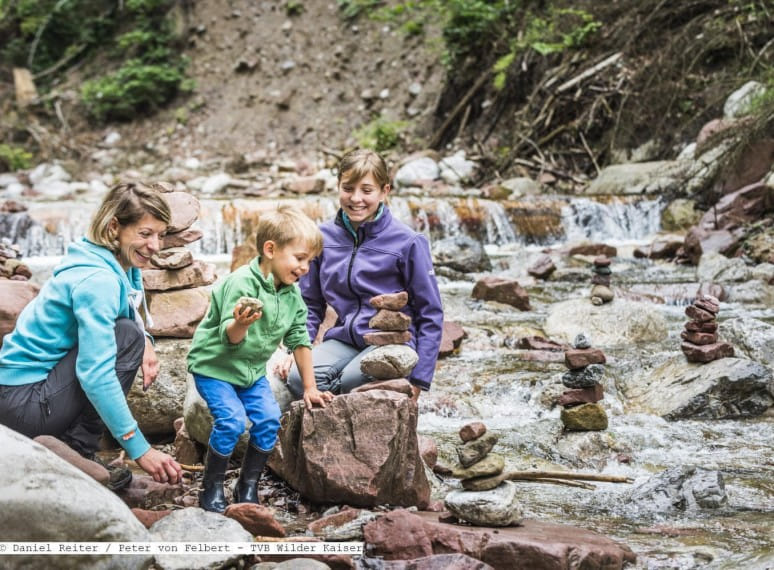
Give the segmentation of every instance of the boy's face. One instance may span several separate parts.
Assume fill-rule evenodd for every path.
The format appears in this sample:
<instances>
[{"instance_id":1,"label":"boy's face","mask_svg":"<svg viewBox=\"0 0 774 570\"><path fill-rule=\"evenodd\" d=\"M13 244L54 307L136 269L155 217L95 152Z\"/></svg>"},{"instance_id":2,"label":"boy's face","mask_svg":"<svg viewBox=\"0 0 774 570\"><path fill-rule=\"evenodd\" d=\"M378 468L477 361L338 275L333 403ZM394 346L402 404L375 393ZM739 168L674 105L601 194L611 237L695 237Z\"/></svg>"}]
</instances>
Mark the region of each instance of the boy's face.
<instances>
[{"instance_id":1,"label":"boy's face","mask_svg":"<svg viewBox=\"0 0 774 570\"><path fill-rule=\"evenodd\" d=\"M313 258L312 251L308 244L299 238L282 247L278 247L274 242L269 241L264 244L262 263L273 274L275 283L281 283L287 285L297 282L299 278L309 272L309 264Z\"/></svg>"}]
</instances>

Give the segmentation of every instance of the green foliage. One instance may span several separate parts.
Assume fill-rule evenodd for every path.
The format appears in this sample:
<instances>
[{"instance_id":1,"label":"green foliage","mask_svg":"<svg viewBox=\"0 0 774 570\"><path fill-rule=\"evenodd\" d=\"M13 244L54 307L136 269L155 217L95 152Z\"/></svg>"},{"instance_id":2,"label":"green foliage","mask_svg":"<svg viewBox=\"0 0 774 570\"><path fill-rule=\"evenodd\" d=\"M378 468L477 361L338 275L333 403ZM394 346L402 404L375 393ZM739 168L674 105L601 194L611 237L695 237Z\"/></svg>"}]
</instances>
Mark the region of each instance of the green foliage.
<instances>
[{"instance_id":1,"label":"green foliage","mask_svg":"<svg viewBox=\"0 0 774 570\"><path fill-rule=\"evenodd\" d=\"M583 46L589 37L599 29L601 23L594 20L593 16L584 10L572 9L558 9L550 8L547 18L535 16L530 19L523 39L516 44L518 48L530 48L543 55L554 53Z\"/></svg>"},{"instance_id":2,"label":"green foliage","mask_svg":"<svg viewBox=\"0 0 774 570\"><path fill-rule=\"evenodd\" d=\"M348 20L353 20L358 18L362 14L368 14L377 8L382 4L382 0L337 0L338 6L344 18Z\"/></svg>"},{"instance_id":3,"label":"green foliage","mask_svg":"<svg viewBox=\"0 0 774 570\"><path fill-rule=\"evenodd\" d=\"M81 89L81 97L89 112L99 120L115 119L120 120L128 120L140 113L154 110L170 100L174 97L183 78L183 71L175 67L145 64L139 59L128 60L118 71L97 79L85 82Z\"/></svg>"},{"instance_id":4,"label":"green foliage","mask_svg":"<svg viewBox=\"0 0 774 570\"><path fill-rule=\"evenodd\" d=\"M7 144L0 144L0 165L4 165L6 170L11 171L21 170L30 168L32 163L33 155L29 152L20 147L14 146Z\"/></svg>"},{"instance_id":5,"label":"green foliage","mask_svg":"<svg viewBox=\"0 0 774 570\"><path fill-rule=\"evenodd\" d=\"M356 130L353 135L360 147L373 149L378 152L383 152L397 146L400 141L402 131L407 128L408 123L404 121L392 121L380 116Z\"/></svg>"},{"instance_id":6,"label":"green foliage","mask_svg":"<svg viewBox=\"0 0 774 570\"><path fill-rule=\"evenodd\" d=\"M288 0L285 8L287 16L295 16L300 15L304 11L304 7L303 2L296 0Z\"/></svg>"},{"instance_id":7,"label":"green foliage","mask_svg":"<svg viewBox=\"0 0 774 570\"><path fill-rule=\"evenodd\" d=\"M498 59L493 68L495 74L493 83L496 90L500 91L505 87L507 71L515 58L515 52L511 52Z\"/></svg>"}]
</instances>

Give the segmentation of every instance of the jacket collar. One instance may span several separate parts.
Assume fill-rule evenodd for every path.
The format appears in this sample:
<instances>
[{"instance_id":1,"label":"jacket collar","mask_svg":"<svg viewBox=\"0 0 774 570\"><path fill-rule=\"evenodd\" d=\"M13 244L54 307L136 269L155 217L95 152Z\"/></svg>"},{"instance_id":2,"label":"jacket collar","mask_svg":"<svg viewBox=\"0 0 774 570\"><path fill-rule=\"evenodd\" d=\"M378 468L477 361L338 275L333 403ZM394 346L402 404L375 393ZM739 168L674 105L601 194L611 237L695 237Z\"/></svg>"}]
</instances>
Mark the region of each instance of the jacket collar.
<instances>
[{"instance_id":1,"label":"jacket collar","mask_svg":"<svg viewBox=\"0 0 774 570\"><path fill-rule=\"evenodd\" d=\"M340 208L335 219L335 224L346 230L348 234L352 236L356 243L360 243L365 239L376 236L388 226L392 218L389 208L383 203L381 203L374 219L363 223L358 227L357 231L353 228L346 213Z\"/></svg>"},{"instance_id":2,"label":"jacket collar","mask_svg":"<svg viewBox=\"0 0 774 570\"><path fill-rule=\"evenodd\" d=\"M255 278L258 283L259 288L271 294L276 294L292 288L292 286L281 284L276 288L273 274L270 273L268 277L264 276L260 267L260 256L257 256L251 260L249 264L250 269Z\"/></svg>"}]
</instances>

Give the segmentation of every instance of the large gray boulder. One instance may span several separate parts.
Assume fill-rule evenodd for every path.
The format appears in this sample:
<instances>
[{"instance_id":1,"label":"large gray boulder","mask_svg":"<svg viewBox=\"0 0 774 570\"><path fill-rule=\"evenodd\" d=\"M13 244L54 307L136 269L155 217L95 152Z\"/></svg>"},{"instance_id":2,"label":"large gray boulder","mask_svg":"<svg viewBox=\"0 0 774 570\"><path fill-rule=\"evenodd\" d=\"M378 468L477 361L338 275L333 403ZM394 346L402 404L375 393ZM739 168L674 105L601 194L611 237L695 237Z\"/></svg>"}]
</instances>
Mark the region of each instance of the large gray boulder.
<instances>
[{"instance_id":1,"label":"large gray boulder","mask_svg":"<svg viewBox=\"0 0 774 570\"><path fill-rule=\"evenodd\" d=\"M695 419L724 419L754 417L764 413L774 404L774 378L770 369L760 363L740 358L724 358L704 364L690 363L681 355L670 359L659 366L646 371L637 379L627 383L624 395L628 398L627 407L630 412L642 412L658 415L668 420Z\"/></svg>"},{"instance_id":2,"label":"large gray boulder","mask_svg":"<svg viewBox=\"0 0 774 570\"><path fill-rule=\"evenodd\" d=\"M105 487L43 446L0 424L0 448L4 449L0 457L0 535L4 541L27 542L43 541L60 542L146 542L150 540L149 533L120 498ZM57 569L119 570L148 568L154 558L149 555L95 555L89 554L60 556L25 554L12 557L13 568L50 568L55 563Z\"/></svg>"}]
</instances>

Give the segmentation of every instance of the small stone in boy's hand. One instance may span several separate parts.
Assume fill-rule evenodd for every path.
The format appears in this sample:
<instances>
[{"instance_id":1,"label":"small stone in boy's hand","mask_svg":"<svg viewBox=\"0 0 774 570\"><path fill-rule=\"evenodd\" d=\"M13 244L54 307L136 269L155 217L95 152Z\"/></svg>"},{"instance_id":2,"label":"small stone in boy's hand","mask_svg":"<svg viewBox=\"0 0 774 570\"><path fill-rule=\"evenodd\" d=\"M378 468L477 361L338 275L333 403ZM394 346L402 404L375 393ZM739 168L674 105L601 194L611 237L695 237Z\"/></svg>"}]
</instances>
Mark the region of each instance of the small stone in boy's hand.
<instances>
[{"instance_id":1,"label":"small stone in boy's hand","mask_svg":"<svg viewBox=\"0 0 774 570\"><path fill-rule=\"evenodd\" d=\"M244 296L238 300L237 304L241 305L242 311L246 308L250 309L249 315L259 312L263 308L263 303L260 299Z\"/></svg>"}]
</instances>

